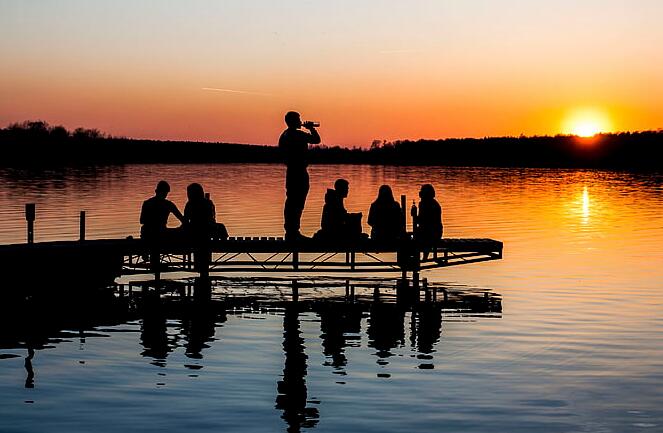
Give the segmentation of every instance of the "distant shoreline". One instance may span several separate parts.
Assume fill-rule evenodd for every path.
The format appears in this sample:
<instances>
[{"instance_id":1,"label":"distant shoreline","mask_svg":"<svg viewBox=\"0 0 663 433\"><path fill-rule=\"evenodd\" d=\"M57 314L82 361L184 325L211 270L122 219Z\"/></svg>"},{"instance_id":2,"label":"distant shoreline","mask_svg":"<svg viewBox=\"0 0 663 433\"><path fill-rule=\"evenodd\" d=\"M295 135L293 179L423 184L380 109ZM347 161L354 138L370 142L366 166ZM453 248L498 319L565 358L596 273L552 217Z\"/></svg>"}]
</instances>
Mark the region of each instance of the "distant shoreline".
<instances>
[{"instance_id":1,"label":"distant shoreline","mask_svg":"<svg viewBox=\"0 0 663 433\"><path fill-rule=\"evenodd\" d=\"M663 171L663 130L601 134L590 138L565 135L521 137L454 138L435 140L374 141L369 148L349 148L322 146L313 146L309 153L311 164L425 165L447 166L628 169ZM60 126L51 126L41 121L30 121L0 129L0 143L4 155L0 162L1 167L25 167L171 163L281 163L282 157L277 146L224 143L148 140L112 137L95 130L79 128L72 132Z\"/></svg>"}]
</instances>

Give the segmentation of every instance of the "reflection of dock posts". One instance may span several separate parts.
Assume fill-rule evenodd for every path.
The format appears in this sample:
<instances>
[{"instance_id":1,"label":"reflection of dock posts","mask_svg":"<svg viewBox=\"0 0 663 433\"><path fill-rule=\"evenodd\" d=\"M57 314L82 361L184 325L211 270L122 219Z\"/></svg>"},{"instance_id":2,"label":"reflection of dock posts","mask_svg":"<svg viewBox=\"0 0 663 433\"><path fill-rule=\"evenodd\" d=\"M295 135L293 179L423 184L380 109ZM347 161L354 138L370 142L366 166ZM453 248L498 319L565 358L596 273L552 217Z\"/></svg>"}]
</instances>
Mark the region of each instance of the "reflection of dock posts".
<instances>
[{"instance_id":1,"label":"reflection of dock posts","mask_svg":"<svg viewBox=\"0 0 663 433\"><path fill-rule=\"evenodd\" d=\"M426 303L430 303L431 301L431 294L429 290L428 285L427 278L423 278L422 281L422 286L424 293L425 297L425 301Z\"/></svg>"},{"instance_id":2,"label":"reflection of dock posts","mask_svg":"<svg viewBox=\"0 0 663 433\"><path fill-rule=\"evenodd\" d=\"M152 248L150 255L150 266L151 266L155 276L155 282L158 283L160 282L161 272L161 260L159 248L155 244Z\"/></svg>"},{"instance_id":3,"label":"reflection of dock posts","mask_svg":"<svg viewBox=\"0 0 663 433\"><path fill-rule=\"evenodd\" d=\"M211 259L211 250L209 246L206 245L200 249L198 253L201 256L199 260L199 274L201 279L205 279L209 280L209 276L210 270L209 270Z\"/></svg>"},{"instance_id":4,"label":"reflection of dock posts","mask_svg":"<svg viewBox=\"0 0 663 433\"><path fill-rule=\"evenodd\" d=\"M25 205L25 216L27 223L27 243L31 245L34 241L34 223L36 216L36 205L33 203L29 203Z\"/></svg>"},{"instance_id":5,"label":"reflection of dock posts","mask_svg":"<svg viewBox=\"0 0 663 433\"><path fill-rule=\"evenodd\" d=\"M211 283L209 277L200 277L195 280L193 287L193 297L195 302L199 303L205 303L211 300Z\"/></svg>"},{"instance_id":6,"label":"reflection of dock posts","mask_svg":"<svg viewBox=\"0 0 663 433\"><path fill-rule=\"evenodd\" d=\"M295 279L293 279L292 282L292 298L293 302L297 302L298 301L299 293L298 281Z\"/></svg>"},{"instance_id":7,"label":"reflection of dock posts","mask_svg":"<svg viewBox=\"0 0 663 433\"><path fill-rule=\"evenodd\" d=\"M80 242L85 240L86 228L86 212L84 211L80 211L79 228L79 238Z\"/></svg>"}]
</instances>

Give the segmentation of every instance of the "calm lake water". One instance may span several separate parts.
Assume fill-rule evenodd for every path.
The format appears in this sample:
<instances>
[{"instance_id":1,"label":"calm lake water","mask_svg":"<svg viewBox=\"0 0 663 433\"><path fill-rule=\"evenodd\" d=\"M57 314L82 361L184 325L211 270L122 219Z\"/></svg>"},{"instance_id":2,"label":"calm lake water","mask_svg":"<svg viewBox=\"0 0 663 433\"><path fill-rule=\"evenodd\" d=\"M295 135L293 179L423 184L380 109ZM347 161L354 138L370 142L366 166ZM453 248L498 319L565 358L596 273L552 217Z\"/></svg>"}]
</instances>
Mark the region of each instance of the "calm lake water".
<instances>
[{"instance_id":1,"label":"calm lake water","mask_svg":"<svg viewBox=\"0 0 663 433\"><path fill-rule=\"evenodd\" d=\"M381 183L391 184L395 195L407 194L409 208L422 182L435 184L442 207L446 237L487 237L504 241L504 260L429 271L422 274L434 285L445 287L459 300L452 308L421 307L402 310L392 303L334 302L335 289L315 289L316 303L259 302L227 303L222 311L192 314L165 309L153 314L49 331L36 343L19 330L8 327L0 332L0 432L231 431L482 432L663 432L663 175L602 171L527 169L338 166L311 166L311 188L303 220L303 233L311 234L318 229L324 193L338 176L350 180L347 209L365 214ZM200 181L216 203L217 219L225 223L231 235L282 235L283 166L253 165L133 165L101 169L28 172L0 168L0 243L25 242L24 204L37 203L36 240L77 239L79 210L88 212L88 238L137 236L140 203L151 195L158 180L167 179L172 187L170 198L183 209L186 184ZM261 292L258 284L233 281L215 287L217 300L228 290L248 294ZM466 300L482 299L489 292L490 308Z\"/></svg>"}]
</instances>

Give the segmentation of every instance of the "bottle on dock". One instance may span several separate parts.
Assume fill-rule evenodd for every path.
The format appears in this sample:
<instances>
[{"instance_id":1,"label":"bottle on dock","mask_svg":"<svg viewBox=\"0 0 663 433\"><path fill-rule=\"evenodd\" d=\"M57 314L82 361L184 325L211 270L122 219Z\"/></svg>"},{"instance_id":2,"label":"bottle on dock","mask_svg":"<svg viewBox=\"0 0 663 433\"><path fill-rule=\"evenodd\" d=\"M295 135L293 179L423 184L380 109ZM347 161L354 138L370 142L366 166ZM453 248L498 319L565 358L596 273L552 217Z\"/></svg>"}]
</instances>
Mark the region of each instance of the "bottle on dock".
<instances>
[{"instance_id":1,"label":"bottle on dock","mask_svg":"<svg viewBox=\"0 0 663 433\"><path fill-rule=\"evenodd\" d=\"M415 232L417 227L417 220L418 210L414 200L412 206L410 210L410 213L412 217L412 228L413 232Z\"/></svg>"}]
</instances>

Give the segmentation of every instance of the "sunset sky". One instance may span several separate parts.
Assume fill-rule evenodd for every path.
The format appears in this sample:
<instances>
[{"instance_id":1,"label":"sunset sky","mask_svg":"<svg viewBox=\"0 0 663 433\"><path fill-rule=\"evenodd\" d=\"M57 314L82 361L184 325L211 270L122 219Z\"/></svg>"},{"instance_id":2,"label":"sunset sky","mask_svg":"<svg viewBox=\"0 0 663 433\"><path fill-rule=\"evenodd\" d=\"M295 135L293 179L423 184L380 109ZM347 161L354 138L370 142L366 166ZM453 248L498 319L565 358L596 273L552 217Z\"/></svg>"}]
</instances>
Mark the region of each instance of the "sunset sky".
<instances>
[{"instance_id":1,"label":"sunset sky","mask_svg":"<svg viewBox=\"0 0 663 433\"><path fill-rule=\"evenodd\" d=\"M368 146L373 139L402 139L546 134L655 129L663 128L663 0L573 0L485 0L335 1L210 0L182 1L0 0L0 126L29 119L40 119L70 127L92 127L116 135L143 138L207 140L274 145L283 126L283 114L289 110L299 110L305 119L320 121L324 145Z\"/></svg>"}]
</instances>

